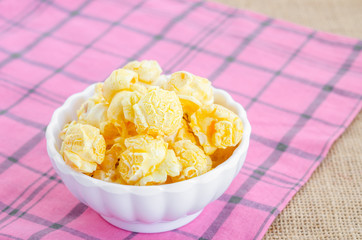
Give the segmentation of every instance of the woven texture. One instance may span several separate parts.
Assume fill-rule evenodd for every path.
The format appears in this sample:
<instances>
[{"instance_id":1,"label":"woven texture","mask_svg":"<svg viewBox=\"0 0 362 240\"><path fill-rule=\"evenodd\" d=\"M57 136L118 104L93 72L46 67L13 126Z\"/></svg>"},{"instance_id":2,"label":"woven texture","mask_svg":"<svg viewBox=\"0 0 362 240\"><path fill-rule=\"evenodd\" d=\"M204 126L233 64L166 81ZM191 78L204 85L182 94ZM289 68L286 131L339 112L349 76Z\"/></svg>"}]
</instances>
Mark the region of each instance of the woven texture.
<instances>
[{"instance_id":1,"label":"woven texture","mask_svg":"<svg viewBox=\"0 0 362 240\"><path fill-rule=\"evenodd\" d=\"M29 1L20 5L8 0L1 2L0 85L1 102L0 167L1 178L0 209L0 233L2 237L35 239L44 238L109 238L113 236L130 239L199 239L261 239L274 219L309 177L327 153L332 143L346 128L361 109L362 45L360 41L319 32L245 11L237 10L209 2L185 1L65 1L41 2ZM218 200L209 205L193 223L174 231L151 235L130 233L116 228L103 221L94 211L79 203L65 188L52 169L45 151L44 129L53 111L71 94L79 91L92 82L101 81L114 69L135 58L157 59L167 73L184 69L211 79L216 87L226 89L247 109L253 128L252 139L248 157L244 167L225 194Z\"/></svg>"},{"instance_id":2,"label":"woven texture","mask_svg":"<svg viewBox=\"0 0 362 240\"><path fill-rule=\"evenodd\" d=\"M362 172L362 164L361 160L362 152L362 114L359 114L352 126L348 129L331 149L327 157L316 171L308 182L297 194L273 223L264 238L267 239L362 239L362 205L361 186L362 178L360 173Z\"/></svg>"},{"instance_id":3,"label":"woven texture","mask_svg":"<svg viewBox=\"0 0 362 240\"><path fill-rule=\"evenodd\" d=\"M288 205L276 219L270 227L264 238L269 239L362 239L362 174L362 164L361 160L362 152L362 112L357 117L343 135L336 142L331 149L327 157L300 191L296 194ZM334 0L282 0L268 1L267 5L265 0L216 0L231 6L258 11L273 17L287 20L323 31L355 37L362 39L362 29L359 24L361 20L362 4L359 0L348 0L344 1Z\"/></svg>"}]
</instances>

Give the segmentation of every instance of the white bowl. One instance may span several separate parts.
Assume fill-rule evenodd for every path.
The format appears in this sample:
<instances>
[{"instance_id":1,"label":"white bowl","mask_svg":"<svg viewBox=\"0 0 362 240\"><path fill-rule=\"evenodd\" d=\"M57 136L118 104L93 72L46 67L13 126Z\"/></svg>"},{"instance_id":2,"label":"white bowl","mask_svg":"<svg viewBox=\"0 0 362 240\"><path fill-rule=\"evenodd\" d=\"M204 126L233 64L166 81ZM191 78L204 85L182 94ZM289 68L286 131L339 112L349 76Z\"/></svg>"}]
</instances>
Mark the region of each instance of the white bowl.
<instances>
[{"instance_id":1,"label":"white bowl","mask_svg":"<svg viewBox=\"0 0 362 240\"><path fill-rule=\"evenodd\" d=\"M246 113L242 106L233 100L227 92L214 88L215 103L222 105L235 112L242 120L244 127L243 139L230 158L212 170L200 176L184 181L165 185L151 186L130 186L102 181L77 172L67 165L58 151L61 145L59 134L65 124L77 118L76 112L83 102L94 93L95 83L81 92L73 95L67 99L63 105L55 111L46 130L47 150L53 166L56 171L72 194L80 201L99 213L106 221L122 229L137 232L150 233L168 231L178 228L190 222L198 216L206 205L220 197L224 193L240 170L245 160L249 144L251 129Z\"/></svg>"}]
</instances>

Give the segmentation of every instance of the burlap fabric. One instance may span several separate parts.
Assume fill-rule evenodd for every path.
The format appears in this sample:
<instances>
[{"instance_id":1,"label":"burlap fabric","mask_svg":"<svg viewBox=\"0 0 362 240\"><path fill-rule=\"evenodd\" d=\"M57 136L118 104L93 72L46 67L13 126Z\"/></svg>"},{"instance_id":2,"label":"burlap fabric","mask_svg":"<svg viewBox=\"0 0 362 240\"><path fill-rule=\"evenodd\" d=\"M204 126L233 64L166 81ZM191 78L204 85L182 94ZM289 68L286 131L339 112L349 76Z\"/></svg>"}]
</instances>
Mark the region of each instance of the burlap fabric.
<instances>
[{"instance_id":1,"label":"burlap fabric","mask_svg":"<svg viewBox=\"0 0 362 240\"><path fill-rule=\"evenodd\" d=\"M343 135L336 142L325 159L305 185L296 195L271 226L263 239L362 239L362 113L360 113ZM234 7L247 9L317 29L323 31L362 39L362 0L275 0L271 1L265 0L215 0Z\"/></svg>"}]
</instances>

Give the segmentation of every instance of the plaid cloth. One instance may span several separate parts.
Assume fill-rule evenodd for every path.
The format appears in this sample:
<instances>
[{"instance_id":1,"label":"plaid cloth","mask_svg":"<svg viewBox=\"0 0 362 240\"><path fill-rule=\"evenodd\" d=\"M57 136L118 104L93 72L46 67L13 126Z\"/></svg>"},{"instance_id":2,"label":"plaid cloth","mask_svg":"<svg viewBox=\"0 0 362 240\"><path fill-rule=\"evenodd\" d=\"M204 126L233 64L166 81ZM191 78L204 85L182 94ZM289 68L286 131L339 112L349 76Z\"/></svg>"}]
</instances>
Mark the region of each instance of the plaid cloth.
<instances>
[{"instance_id":1,"label":"plaid cloth","mask_svg":"<svg viewBox=\"0 0 362 240\"><path fill-rule=\"evenodd\" d=\"M30 0L24 1L2 0L0 4L0 207L0 239L138 239L261 239L275 217L279 214L292 197L307 180L325 156L332 144L346 128L361 109L362 87L362 41L323 33L246 11L231 8L210 2L188 0L120 1L73 0L65 1L60 0L46 1ZM82 90L91 83L104 80L111 71L123 65L131 59L156 59L167 73L183 69L210 79L215 87L225 89L246 108L253 128L248 157L243 168L224 195L206 207L200 216L190 224L173 231L157 234L143 234L131 233L114 227L106 222L94 211L81 203L69 193L52 168L46 152L44 132L54 110L61 105L68 96Z\"/></svg>"}]
</instances>

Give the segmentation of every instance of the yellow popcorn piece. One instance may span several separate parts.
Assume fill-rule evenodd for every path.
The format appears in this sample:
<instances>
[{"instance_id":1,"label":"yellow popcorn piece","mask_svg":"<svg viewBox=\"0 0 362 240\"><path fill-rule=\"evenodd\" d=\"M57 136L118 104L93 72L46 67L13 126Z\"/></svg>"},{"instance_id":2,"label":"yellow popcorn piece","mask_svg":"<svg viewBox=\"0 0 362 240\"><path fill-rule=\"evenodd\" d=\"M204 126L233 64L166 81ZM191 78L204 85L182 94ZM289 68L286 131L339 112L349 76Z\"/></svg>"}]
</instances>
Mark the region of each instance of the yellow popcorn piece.
<instances>
[{"instance_id":1,"label":"yellow popcorn piece","mask_svg":"<svg viewBox=\"0 0 362 240\"><path fill-rule=\"evenodd\" d=\"M120 176L119 172L117 170L116 175L116 179L112 182L124 185L128 185L126 181L121 177Z\"/></svg>"},{"instance_id":2,"label":"yellow popcorn piece","mask_svg":"<svg viewBox=\"0 0 362 240\"><path fill-rule=\"evenodd\" d=\"M107 122L102 122L100 126L100 131L103 136L105 140L106 144L107 147L117 142L124 141L124 140L127 136L127 129L125 123L122 121L117 122L113 121L105 121Z\"/></svg>"},{"instance_id":3,"label":"yellow popcorn piece","mask_svg":"<svg viewBox=\"0 0 362 240\"><path fill-rule=\"evenodd\" d=\"M106 101L103 95L103 89L104 83L97 83L95 86L94 92L93 96L88 99L88 100L92 100L95 104L103 103L107 102Z\"/></svg>"},{"instance_id":4,"label":"yellow popcorn piece","mask_svg":"<svg viewBox=\"0 0 362 240\"><path fill-rule=\"evenodd\" d=\"M154 136L161 135L170 135L176 132L180 126L183 113L181 104L177 95L173 92L161 89L157 87L149 90L146 95L144 95L138 103L133 106L134 111L135 115L134 122L137 128L137 133L146 133Z\"/></svg>"},{"instance_id":5,"label":"yellow popcorn piece","mask_svg":"<svg viewBox=\"0 0 362 240\"><path fill-rule=\"evenodd\" d=\"M114 71L113 71L109 77L105 80L103 87L103 95L109 104L110 103L115 95L117 93L122 90L130 90L132 86L138 82L138 76L136 72L130 70L124 69L118 69Z\"/></svg>"},{"instance_id":6,"label":"yellow popcorn piece","mask_svg":"<svg viewBox=\"0 0 362 240\"><path fill-rule=\"evenodd\" d=\"M181 124L181 126L175 135L168 137L166 141L170 143L174 143L181 140L189 140L193 143L197 145L198 144L196 138L189 125L185 119L182 119Z\"/></svg>"},{"instance_id":7,"label":"yellow popcorn piece","mask_svg":"<svg viewBox=\"0 0 362 240\"><path fill-rule=\"evenodd\" d=\"M167 151L167 144L160 138L155 138L149 135L136 135L138 136L127 138L125 141L125 145L127 149L122 153L118 167L121 177L129 184L134 184L140 181L144 177L155 170L157 165L161 163L165 159Z\"/></svg>"},{"instance_id":8,"label":"yellow popcorn piece","mask_svg":"<svg viewBox=\"0 0 362 240\"><path fill-rule=\"evenodd\" d=\"M173 150L169 149L168 149L166 153L166 156L164 160L157 166L156 167L154 171L148 174L139 180L135 185L145 186L148 185L154 185L159 184L166 183L168 176L173 177L180 175L180 171L182 170L182 166L175 154Z\"/></svg>"},{"instance_id":9,"label":"yellow popcorn piece","mask_svg":"<svg viewBox=\"0 0 362 240\"><path fill-rule=\"evenodd\" d=\"M128 137L130 137L138 135L137 131L136 130L136 125L134 123L130 122L126 122L126 127L128 135Z\"/></svg>"},{"instance_id":10,"label":"yellow popcorn piece","mask_svg":"<svg viewBox=\"0 0 362 240\"><path fill-rule=\"evenodd\" d=\"M78 118L78 122L91 125L95 127L99 128L101 123L107 120L107 116L108 104L102 103L98 103L100 104L93 105L92 102L86 102L84 108L83 106L81 110L82 112Z\"/></svg>"},{"instance_id":11,"label":"yellow popcorn piece","mask_svg":"<svg viewBox=\"0 0 362 240\"><path fill-rule=\"evenodd\" d=\"M116 121L122 121L126 120L132 122L134 122L134 115L133 105L134 105L139 102L142 96L141 92L133 91L134 92L128 91L119 91L114 97L111 102L107 111L107 115L108 119Z\"/></svg>"},{"instance_id":12,"label":"yellow popcorn piece","mask_svg":"<svg viewBox=\"0 0 362 240\"><path fill-rule=\"evenodd\" d=\"M171 149L168 149L167 151L165 160L161 163L158 169L161 170L165 171L167 175L171 177L175 177L179 175L182 169L182 165L176 156L175 152Z\"/></svg>"},{"instance_id":13,"label":"yellow popcorn piece","mask_svg":"<svg viewBox=\"0 0 362 240\"><path fill-rule=\"evenodd\" d=\"M103 137L100 133L99 129L90 125L72 122L67 128L61 148L60 152L64 159L67 164L80 171L84 173L90 173L96 170L97 164L101 164L104 160L106 148L105 141Z\"/></svg>"},{"instance_id":14,"label":"yellow popcorn piece","mask_svg":"<svg viewBox=\"0 0 362 240\"><path fill-rule=\"evenodd\" d=\"M205 105L212 104L214 100L213 94L213 90L211 84L212 83L205 78L196 76L188 72L184 71L180 71L172 74L169 80L165 86L165 89L175 92L180 98L183 107L184 113L190 115L200 107L200 106Z\"/></svg>"},{"instance_id":15,"label":"yellow popcorn piece","mask_svg":"<svg viewBox=\"0 0 362 240\"><path fill-rule=\"evenodd\" d=\"M62 130L59 135L60 138L63 142L64 140L69 127L73 122L65 124Z\"/></svg>"},{"instance_id":16,"label":"yellow popcorn piece","mask_svg":"<svg viewBox=\"0 0 362 240\"><path fill-rule=\"evenodd\" d=\"M101 103L107 102L106 101L103 95L103 89L104 83L97 83L95 87L95 90L94 95L90 98L93 99L96 104Z\"/></svg>"},{"instance_id":17,"label":"yellow popcorn piece","mask_svg":"<svg viewBox=\"0 0 362 240\"><path fill-rule=\"evenodd\" d=\"M124 142L120 143L119 142L112 145L112 147L106 151L104 161L100 164L100 168L103 170L113 170L116 168L116 164L117 164L121 156L120 156L122 152L124 152L126 149Z\"/></svg>"},{"instance_id":18,"label":"yellow popcorn piece","mask_svg":"<svg viewBox=\"0 0 362 240\"><path fill-rule=\"evenodd\" d=\"M147 87L143 84L137 83L132 85L131 86L130 91L134 91L140 93L141 95L145 95L150 87L153 87L151 86L147 86Z\"/></svg>"},{"instance_id":19,"label":"yellow popcorn piece","mask_svg":"<svg viewBox=\"0 0 362 240\"><path fill-rule=\"evenodd\" d=\"M243 132L243 125L241 120L236 114L221 105L215 104L204 106L196 111L191 117L190 125L193 131L198 138L200 143L203 147L206 154L210 155L214 153L217 148L225 148L237 145L241 141Z\"/></svg>"},{"instance_id":20,"label":"yellow popcorn piece","mask_svg":"<svg viewBox=\"0 0 362 240\"><path fill-rule=\"evenodd\" d=\"M160 87L160 88L165 89L165 87L169 79L169 75L160 75L155 82L152 83L152 85Z\"/></svg>"},{"instance_id":21,"label":"yellow popcorn piece","mask_svg":"<svg viewBox=\"0 0 362 240\"><path fill-rule=\"evenodd\" d=\"M193 133L187 121L183 118L181 121L181 126L177 131L177 132L171 135L167 136L164 137L164 139L168 144L172 144L180 140L189 140L198 145L196 137Z\"/></svg>"},{"instance_id":22,"label":"yellow popcorn piece","mask_svg":"<svg viewBox=\"0 0 362 240\"><path fill-rule=\"evenodd\" d=\"M99 169L95 171L94 172L92 176L94 178L108 182L112 182L116 181L117 177L117 173L116 170L112 169L108 170L103 170Z\"/></svg>"},{"instance_id":23,"label":"yellow popcorn piece","mask_svg":"<svg viewBox=\"0 0 362 240\"><path fill-rule=\"evenodd\" d=\"M116 169L116 163L117 165L119 160L122 152L126 150L124 144L116 143L110 148L110 149L106 151L104 161L99 165L97 170L93 172L93 177L104 181L110 182L114 182L119 181L120 176L117 170Z\"/></svg>"},{"instance_id":24,"label":"yellow popcorn piece","mask_svg":"<svg viewBox=\"0 0 362 240\"><path fill-rule=\"evenodd\" d=\"M100 123L107 120L107 115L108 105L105 100L102 93L103 87L103 85L104 84L100 83L96 85L94 95L86 101L85 101L77 112L78 120L78 122L86 124L89 124L98 128L100 127Z\"/></svg>"},{"instance_id":25,"label":"yellow popcorn piece","mask_svg":"<svg viewBox=\"0 0 362 240\"><path fill-rule=\"evenodd\" d=\"M179 181L189 179L203 174L210 170L212 165L212 162L209 156L205 155L204 151L199 147L193 143L189 140L181 140L173 144L173 148L177 157L182 165L182 170L180 176L172 179L175 181Z\"/></svg>"},{"instance_id":26,"label":"yellow popcorn piece","mask_svg":"<svg viewBox=\"0 0 362 240\"><path fill-rule=\"evenodd\" d=\"M184 115L185 113L187 118L188 118L202 106L201 102L200 102L195 98L191 96L183 95L179 95L179 98L183 109Z\"/></svg>"},{"instance_id":27,"label":"yellow popcorn piece","mask_svg":"<svg viewBox=\"0 0 362 240\"><path fill-rule=\"evenodd\" d=\"M137 73L139 78L139 81L149 84L151 84L157 81L160 76L162 72L162 70L160 66L157 61L151 60L145 60L141 61L134 61L130 62L122 68L126 69L131 70Z\"/></svg>"}]
</instances>

